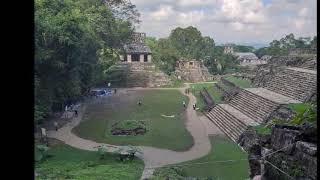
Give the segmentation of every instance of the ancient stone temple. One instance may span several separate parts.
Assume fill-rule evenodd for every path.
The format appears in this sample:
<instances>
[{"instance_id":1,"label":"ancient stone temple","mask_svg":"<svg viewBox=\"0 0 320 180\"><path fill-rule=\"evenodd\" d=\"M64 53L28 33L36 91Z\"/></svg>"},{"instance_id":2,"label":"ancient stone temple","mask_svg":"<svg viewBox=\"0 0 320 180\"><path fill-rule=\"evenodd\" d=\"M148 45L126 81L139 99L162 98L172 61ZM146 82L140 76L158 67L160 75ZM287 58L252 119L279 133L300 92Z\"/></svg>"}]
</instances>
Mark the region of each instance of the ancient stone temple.
<instances>
[{"instance_id":1,"label":"ancient stone temple","mask_svg":"<svg viewBox=\"0 0 320 180\"><path fill-rule=\"evenodd\" d=\"M186 81L193 82L197 82L213 80L213 76L209 73L208 69L205 67L201 61L198 61L194 59L188 60L180 59L182 60L178 60L176 63L175 73L178 78L178 79L182 79Z\"/></svg>"},{"instance_id":2,"label":"ancient stone temple","mask_svg":"<svg viewBox=\"0 0 320 180\"><path fill-rule=\"evenodd\" d=\"M166 86L172 84L172 82L169 76L156 68L154 63L152 62L151 49L147 46L145 42L146 34L144 33L139 33L135 32L137 33L133 33L133 37L131 42L124 45L124 50L123 55L120 56L120 61L116 63L113 67L109 72L110 81L116 86L121 87L157 87Z\"/></svg>"},{"instance_id":3,"label":"ancient stone temple","mask_svg":"<svg viewBox=\"0 0 320 180\"><path fill-rule=\"evenodd\" d=\"M151 62L151 51L149 47L145 44L145 39L146 35L145 33L141 33L135 32L133 35L133 40L131 43L124 45L124 55L120 57L121 61L128 62L128 63L135 62L142 62L140 63L147 62Z\"/></svg>"}]
</instances>

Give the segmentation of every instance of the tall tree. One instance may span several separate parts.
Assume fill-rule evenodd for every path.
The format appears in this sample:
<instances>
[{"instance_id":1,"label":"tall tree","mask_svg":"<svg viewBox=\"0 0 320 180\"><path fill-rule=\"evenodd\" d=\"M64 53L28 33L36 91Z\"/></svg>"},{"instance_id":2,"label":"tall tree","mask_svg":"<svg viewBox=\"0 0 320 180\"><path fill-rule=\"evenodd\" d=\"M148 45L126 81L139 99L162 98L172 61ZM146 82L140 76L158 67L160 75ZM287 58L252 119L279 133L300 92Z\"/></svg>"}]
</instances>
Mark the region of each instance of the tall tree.
<instances>
[{"instance_id":1,"label":"tall tree","mask_svg":"<svg viewBox=\"0 0 320 180\"><path fill-rule=\"evenodd\" d=\"M122 45L130 36L133 30L132 23L125 19L117 18L110 7L105 2L98 0L36 0L35 3L35 99L35 120L40 121L52 112L62 109L64 105L79 98L84 94L95 84L102 80L104 75L103 70L107 68L112 64L117 53Z\"/></svg>"}]
</instances>

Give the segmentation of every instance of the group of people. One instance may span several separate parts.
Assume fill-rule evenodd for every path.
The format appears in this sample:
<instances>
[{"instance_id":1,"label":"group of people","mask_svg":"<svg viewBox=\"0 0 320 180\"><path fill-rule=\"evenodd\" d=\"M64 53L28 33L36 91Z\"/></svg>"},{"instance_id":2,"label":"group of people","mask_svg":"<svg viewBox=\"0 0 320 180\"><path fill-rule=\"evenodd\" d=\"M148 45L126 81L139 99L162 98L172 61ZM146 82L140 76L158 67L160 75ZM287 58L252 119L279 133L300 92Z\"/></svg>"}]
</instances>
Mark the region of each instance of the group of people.
<instances>
[{"instance_id":1,"label":"group of people","mask_svg":"<svg viewBox=\"0 0 320 180\"><path fill-rule=\"evenodd\" d=\"M197 106L195 102L193 105L193 109L196 110L197 108ZM186 102L184 100L182 103L184 108L186 108Z\"/></svg>"},{"instance_id":2,"label":"group of people","mask_svg":"<svg viewBox=\"0 0 320 180\"><path fill-rule=\"evenodd\" d=\"M65 113L69 113L67 112L72 111L74 112L74 116L76 116L77 118L78 114L78 110L74 108L76 107L72 104L68 107L68 105L65 106Z\"/></svg>"}]
</instances>

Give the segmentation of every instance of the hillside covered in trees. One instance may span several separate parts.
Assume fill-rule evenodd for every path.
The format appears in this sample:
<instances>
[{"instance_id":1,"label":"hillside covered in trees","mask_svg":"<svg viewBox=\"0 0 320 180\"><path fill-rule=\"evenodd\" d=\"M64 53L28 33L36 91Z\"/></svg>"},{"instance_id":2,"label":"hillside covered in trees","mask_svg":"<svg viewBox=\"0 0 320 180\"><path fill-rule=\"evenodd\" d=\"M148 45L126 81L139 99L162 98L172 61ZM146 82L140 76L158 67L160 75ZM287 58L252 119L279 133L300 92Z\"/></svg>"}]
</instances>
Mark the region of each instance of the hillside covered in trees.
<instances>
[{"instance_id":1,"label":"hillside covered in trees","mask_svg":"<svg viewBox=\"0 0 320 180\"><path fill-rule=\"evenodd\" d=\"M237 63L233 56L223 54L223 47L219 48L215 46L214 39L208 36L202 36L201 32L195 27L190 26L185 28L178 27L172 30L168 38L163 38L157 39L152 37L148 37L146 41L152 50L154 62L159 66L161 70L162 70L168 74L171 74L174 70L176 61L180 59L191 59L202 60L211 72L215 74L218 73L222 73L226 72L231 69L235 69L237 67Z\"/></svg>"},{"instance_id":2,"label":"hillside covered in trees","mask_svg":"<svg viewBox=\"0 0 320 180\"><path fill-rule=\"evenodd\" d=\"M280 55L288 55L291 49L299 48L300 49L310 49L314 50L317 49L317 36L312 37L314 38L308 37L299 37L297 40L294 36L294 34L290 33L292 34L287 35L279 40L274 40L270 43L268 47L264 47L259 49L255 51L255 53L259 58L263 56L264 55L269 55L273 56Z\"/></svg>"}]
</instances>

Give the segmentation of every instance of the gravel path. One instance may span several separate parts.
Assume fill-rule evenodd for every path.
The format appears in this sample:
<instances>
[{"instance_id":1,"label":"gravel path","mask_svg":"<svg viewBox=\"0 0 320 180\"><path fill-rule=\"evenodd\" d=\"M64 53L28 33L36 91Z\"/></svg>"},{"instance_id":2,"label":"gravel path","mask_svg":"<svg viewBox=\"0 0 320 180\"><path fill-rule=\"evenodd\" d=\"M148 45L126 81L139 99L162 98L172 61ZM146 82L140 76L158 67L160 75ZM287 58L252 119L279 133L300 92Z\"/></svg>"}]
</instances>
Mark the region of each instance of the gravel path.
<instances>
[{"instance_id":1,"label":"gravel path","mask_svg":"<svg viewBox=\"0 0 320 180\"><path fill-rule=\"evenodd\" d=\"M136 156L144 160L145 167L141 179L149 178L153 173L155 168L161 167L170 164L174 164L199 158L206 155L210 152L211 146L208 135L206 124L204 120L200 120L196 113L192 108L192 104L196 103L196 98L191 94L185 94L184 91L189 85L188 83L187 86L183 88L132 88L136 90L143 89L178 89L184 94L189 97L189 103L186 110L187 116L186 123L186 127L192 136L194 141L194 145L188 150L183 152L178 152L170 150L151 147L143 146L137 146L142 149L143 154ZM81 138L72 133L71 130L80 123L81 119L86 107L83 105L80 110L78 117L74 118L71 122L62 127L57 131L48 131L48 137L54 138L58 139L71 146L81 149L92 151L96 151L98 149L96 147L101 145L104 143L99 143L89 140ZM108 150L110 152L117 150L120 146L105 144L110 147ZM126 89L122 89L122 91Z\"/></svg>"}]
</instances>

